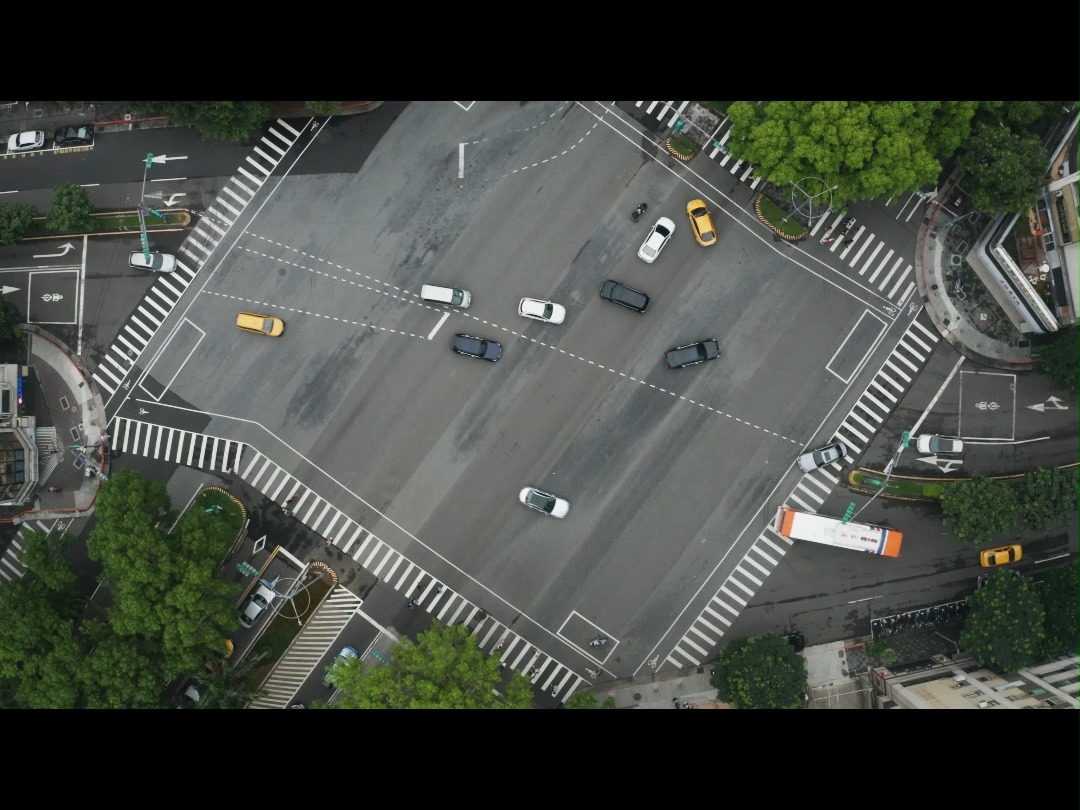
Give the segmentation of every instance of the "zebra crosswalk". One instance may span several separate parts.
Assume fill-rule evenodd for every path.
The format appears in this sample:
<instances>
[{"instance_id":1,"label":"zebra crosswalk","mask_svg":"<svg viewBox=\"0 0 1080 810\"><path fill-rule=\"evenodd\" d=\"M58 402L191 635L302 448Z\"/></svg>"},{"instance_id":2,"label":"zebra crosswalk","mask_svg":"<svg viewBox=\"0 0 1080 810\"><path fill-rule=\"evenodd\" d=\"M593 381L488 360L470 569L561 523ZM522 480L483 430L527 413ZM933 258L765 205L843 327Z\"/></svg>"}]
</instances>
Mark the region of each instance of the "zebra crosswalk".
<instances>
[{"instance_id":1,"label":"zebra crosswalk","mask_svg":"<svg viewBox=\"0 0 1080 810\"><path fill-rule=\"evenodd\" d=\"M875 288L884 296L895 303L904 303L916 286L913 266L903 254L899 255L865 227L861 226L856 230L841 237L837 236L827 243L829 252L836 255L850 267L857 270L859 280ZM832 220L825 216L818 219L811 230L811 239L825 238L841 225L844 214L838 212ZM878 260L883 250L887 252Z\"/></svg>"},{"instance_id":2,"label":"zebra crosswalk","mask_svg":"<svg viewBox=\"0 0 1080 810\"><path fill-rule=\"evenodd\" d=\"M844 442L847 452L844 459L803 475L785 499L785 505L814 513L841 482L840 471L862 453L928 359L940 337L932 327L920 322L921 314L910 325L892 352L841 423L832 439ZM708 659L730 627L794 543L766 526L749 549L666 657L665 662L677 668L699 666Z\"/></svg>"},{"instance_id":3,"label":"zebra crosswalk","mask_svg":"<svg viewBox=\"0 0 1080 810\"><path fill-rule=\"evenodd\" d=\"M741 182L745 183L752 189L756 189L763 179L756 175L752 164L735 158L730 153L727 145L731 134L731 121L725 116L708 136L702 152L727 170ZM656 117L665 127L674 127L690 105L691 101L649 101L636 101L634 107L641 108L647 104L643 112L647 116Z\"/></svg>"},{"instance_id":4,"label":"zebra crosswalk","mask_svg":"<svg viewBox=\"0 0 1080 810\"><path fill-rule=\"evenodd\" d=\"M237 470L244 481L287 509L289 513L314 532L323 537L362 567L447 625L464 623L472 627L480 648L492 654L499 653L501 661L511 670L525 672L533 684L564 702L587 681L572 670L488 614L465 597L440 583L430 574L385 543L371 532L298 480L269 458L257 451Z\"/></svg>"},{"instance_id":5,"label":"zebra crosswalk","mask_svg":"<svg viewBox=\"0 0 1080 810\"><path fill-rule=\"evenodd\" d=\"M482 650L498 654L508 668L526 672L534 684L564 701L588 681L454 591L402 555L268 457L245 443L117 416L113 429L112 446L119 451L213 471L232 472L272 501L280 504L288 513L350 557L358 564L447 625L465 622L472 628ZM293 680L283 675L282 685L267 705L276 705ZM304 653L322 657L328 648L316 645ZM302 670L307 658L303 658L289 668Z\"/></svg>"},{"instance_id":6,"label":"zebra crosswalk","mask_svg":"<svg viewBox=\"0 0 1080 810\"><path fill-rule=\"evenodd\" d=\"M115 450L192 467L224 472L238 468L245 443L117 416L113 425L112 446Z\"/></svg>"},{"instance_id":7,"label":"zebra crosswalk","mask_svg":"<svg viewBox=\"0 0 1080 810\"><path fill-rule=\"evenodd\" d=\"M123 383L124 379L164 321L170 314L201 268L281 160L303 132L280 119L272 124L261 141L225 185L213 204L201 215L180 248L175 272L160 274L99 362L92 378L109 399Z\"/></svg>"}]
</instances>

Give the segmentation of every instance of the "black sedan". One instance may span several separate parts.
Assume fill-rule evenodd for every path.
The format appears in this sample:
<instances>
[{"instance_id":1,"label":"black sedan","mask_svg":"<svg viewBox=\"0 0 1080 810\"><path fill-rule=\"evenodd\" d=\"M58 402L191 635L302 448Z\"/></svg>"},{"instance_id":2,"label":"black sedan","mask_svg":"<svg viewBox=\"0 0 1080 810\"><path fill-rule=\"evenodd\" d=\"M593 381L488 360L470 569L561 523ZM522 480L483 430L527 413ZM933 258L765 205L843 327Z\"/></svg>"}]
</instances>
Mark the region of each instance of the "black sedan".
<instances>
[{"instance_id":1,"label":"black sedan","mask_svg":"<svg viewBox=\"0 0 1080 810\"><path fill-rule=\"evenodd\" d=\"M501 357L502 351L501 343L459 333L454 336L452 343L452 349L456 352L463 355L496 362Z\"/></svg>"},{"instance_id":2,"label":"black sedan","mask_svg":"<svg viewBox=\"0 0 1080 810\"><path fill-rule=\"evenodd\" d=\"M94 128L92 124L78 127L68 126L56 130L54 136L54 147L64 147L80 145L87 145L92 143L94 138Z\"/></svg>"},{"instance_id":3,"label":"black sedan","mask_svg":"<svg viewBox=\"0 0 1080 810\"><path fill-rule=\"evenodd\" d=\"M669 369L676 369L700 363L709 360L716 359L719 355L719 344L714 338L674 348L667 351L664 356Z\"/></svg>"},{"instance_id":4,"label":"black sedan","mask_svg":"<svg viewBox=\"0 0 1080 810\"><path fill-rule=\"evenodd\" d=\"M650 299L645 293L628 286L612 280L606 280L600 289L600 297L603 299L640 313L645 313Z\"/></svg>"}]
</instances>

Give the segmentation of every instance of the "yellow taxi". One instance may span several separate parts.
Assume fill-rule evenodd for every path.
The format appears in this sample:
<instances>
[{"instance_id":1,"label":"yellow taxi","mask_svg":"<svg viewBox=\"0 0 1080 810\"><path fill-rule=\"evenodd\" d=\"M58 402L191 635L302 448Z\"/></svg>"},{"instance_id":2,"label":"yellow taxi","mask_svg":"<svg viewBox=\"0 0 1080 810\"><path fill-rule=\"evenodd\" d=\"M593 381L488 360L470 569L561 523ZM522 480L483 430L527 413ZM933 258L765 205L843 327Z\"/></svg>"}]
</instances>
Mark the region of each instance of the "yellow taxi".
<instances>
[{"instance_id":1,"label":"yellow taxi","mask_svg":"<svg viewBox=\"0 0 1080 810\"><path fill-rule=\"evenodd\" d=\"M1022 557L1022 549L1020 545L1016 544L1006 546L992 549L983 550L980 554L980 563L982 567L993 567L1019 561Z\"/></svg>"},{"instance_id":2,"label":"yellow taxi","mask_svg":"<svg viewBox=\"0 0 1080 810\"><path fill-rule=\"evenodd\" d=\"M275 337L280 336L284 331L285 326L282 320L276 317L265 315L241 312L237 317L236 324L238 328L248 331Z\"/></svg>"},{"instance_id":3,"label":"yellow taxi","mask_svg":"<svg viewBox=\"0 0 1080 810\"><path fill-rule=\"evenodd\" d=\"M717 240L717 235L708 209L704 201L696 198L687 204L687 211L695 239L701 246L708 246L714 244Z\"/></svg>"}]
</instances>

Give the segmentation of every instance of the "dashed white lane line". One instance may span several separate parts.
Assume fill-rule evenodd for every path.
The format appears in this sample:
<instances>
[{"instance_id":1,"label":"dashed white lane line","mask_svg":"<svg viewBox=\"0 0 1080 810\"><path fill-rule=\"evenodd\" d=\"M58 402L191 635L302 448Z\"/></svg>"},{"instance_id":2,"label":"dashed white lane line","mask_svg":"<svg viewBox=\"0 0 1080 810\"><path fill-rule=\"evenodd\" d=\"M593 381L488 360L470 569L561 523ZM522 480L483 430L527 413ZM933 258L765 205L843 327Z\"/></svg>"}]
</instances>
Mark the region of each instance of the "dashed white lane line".
<instances>
[{"instance_id":1,"label":"dashed white lane line","mask_svg":"<svg viewBox=\"0 0 1080 810\"><path fill-rule=\"evenodd\" d=\"M375 286L362 283L353 278L337 275L246 247L239 248L262 258L292 266L299 269L413 304L442 314L442 319L431 334L433 335L451 313L443 309L430 306L420 300L418 296L386 282L310 255L284 244L252 233L248 235L356 276L360 276ZM556 351L573 359L584 362L643 385L730 418L748 427L790 442L800 447L806 443L754 424L735 416L646 381L611 368L607 368L593 361L557 347L552 347L539 340L464 312L456 312L461 316L501 330L513 336ZM363 326L389 333L424 339L431 338L394 329L274 304L216 292L210 294L264 307L270 307L289 312L294 312L357 326ZM379 289L380 285L396 292Z\"/></svg>"}]
</instances>

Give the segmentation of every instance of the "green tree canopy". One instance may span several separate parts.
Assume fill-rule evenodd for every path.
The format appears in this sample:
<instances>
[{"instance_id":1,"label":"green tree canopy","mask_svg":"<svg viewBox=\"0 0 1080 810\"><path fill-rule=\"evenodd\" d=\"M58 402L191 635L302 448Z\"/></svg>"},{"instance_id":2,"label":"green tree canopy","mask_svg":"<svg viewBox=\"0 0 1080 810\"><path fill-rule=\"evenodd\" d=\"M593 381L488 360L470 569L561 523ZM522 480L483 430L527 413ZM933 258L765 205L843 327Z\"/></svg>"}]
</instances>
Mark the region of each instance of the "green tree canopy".
<instances>
[{"instance_id":1,"label":"green tree canopy","mask_svg":"<svg viewBox=\"0 0 1080 810\"><path fill-rule=\"evenodd\" d=\"M730 643L720 651L710 682L718 691L718 698L738 708L799 708L803 706L807 687L807 673L805 659L796 653L792 645L783 637L771 632L762 635L739 638Z\"/></svg>"},{"instance_id":2,"label":"green tree canopy","mask_svg":"<svg viewBox=\"0 0 1080 810\"><path fill-rule=\"evenodd\" d=\"M1019 500L1025 529L1031 532L1038 532L1064 524L1077 509L1078 498L1080 494L1078 490L1078 478L1076 470L1062 470L1058 468L1041 468L1025 473L1024 478L1018 489Z\"/></svg>"},{"instance_id":3,"label":"green tree canopy","mask_svg":"<svg viewBox=\"0 0 1080 810\"><path fill-rule=\"evenodd\" d=\"M1022 576L1012 576L1009 571L999 570L990 576L985 586L967 598L971 606L964 628L959 637L959 645L972 655L980 666L986 666L1003 673L1014 671L1035 661L1045 638L1044 622L1045 610L1030 579Z\"/></svg>"},{"instance_id":4,"label":"green tree canopy","mask_svg":"<svg viewBox=\"0 0 1080 810\"><path fill-rule=\"evenodd\" d=\"M46 230L62 231L90 229L93 225L92 215L94 208L88 189L72 184L63 184L54 188L51 204L45 223Z\"/></svg>"},{"instance_id":5,"label":"green tree canopy","mask_svg":"<svg viewBox=\"0 0 1080 810\"><path fill-rule=\"evenodd\" d=\"M11 245L21 240L30 229L34 217L38 215L36 208L30 204L0 202L0 245Z\"/></svg>"},{"instance_id":6,"label":"green tree canopy","mask_svg":"<svg viewBox=\"0 0 1080 810\"><path fill-rule=\"evenodd\" d=\"M62 570L66 565L63 555L75 540L68 534L30 531L26 534L20 560L28 569L24 576L0 588L0 653L0 682L5 685L4 691L13 694L18 705L25 708L72 708L80 705L76 674L84 652L75 635L75 620L80 611L75 574Z\"/></svg>"},{"instance_id":7,"label":"green tree canopy","mask_svg":"<svg viewBox=\"0 0 1080 810\"><path fill-rule=\"evenodd\" d=\"M18 327L23 321L22 315L15 304L6 297L0 300L0 339L18 339L21 335L21 331Z\"/></svg>"},{"instance_id":8,"label":"green tree canopy","mask_svg":"<svg viewBox=\"0 0 1080 810\"><path fill-rule=\"evenodd\" d=\"M109 612L110 627L120 636L138 636L158 644L166 681L201 665L208 655L221 648L222 638L238 626L233 601L239 586L218 579L216 571L239 527L230 519L231 511L207 514L201 498L186 512L175 532L168 533L174 519L165 486L149 480L132 470L121 470L99 489L96 511L98 522L86 543L90 557L102 561L102 580L115 600ZM224 496L214 496L235 508Z\"/></svg>"},{"instance_id":9,"label":"green tree canopy","mask_svg":"<svg viewBox=\"0 0 1080 810\"><path fill-rule=\"evenodd\" d=\"M1018 513L1018 507L1013 488L1006 483L975 473L970 480L957 482L943 488L941 500L944 522L953 536L978 548L991 541L995 533L1006 533L1015 523Z\"/></svg>"},{"instance_id":10,"label":"green tree canopy","mask_svg":"<svg viewBox=\"0 0 1080 810\"><path fill-rule=\"evenodd\" d=\"M565 704L566 709L611 709L616 708L616 702L613 696L608 696L603 703L599 702L596 696L590 693L582 692L576 692Z\"/></svg>"},{"instance_id":11,"label":"green tree canopy","mask_svg":"<svg viewBox=\"0 0 1080 810\"><path fill-rule=\"evenodd\" d=\"M1059 330L1033 347L1034 368L1037 372L1046 376L1057 385L1075 395L1078 391L1078 328L1074 325Z\"/></svg>"},{"instance_id":12,"label":"green tree canopy","mask_svg":"<svg viewBox=\"0 0 1080 810\"><path fill-rule=\"evenodd\" d=\"M1018 134L1004 127L985 123L978 123L957 163L966 173L964 184L971 194L973 204L978 210L988 213L1022 213L1034 205L1048 168L1048 156L1038 136L1029 133Z\"/></svg>"},{"instance_id":13,"label":"green tree canopy","mask_svg":"<svg viewBox=\"0 0 1080 810\"><path fill-rule=\"evenodd\" d=\"M335 705L344 708L527 708L532 707L533 693L529 679L514 673L500 696L495 693L502 679L498 658L484 653L466 626L461 624L445 627L435 620L428 631L418 633L416 643L405 637L389 653L389 664L366 667L362 659L337 663L332 680L342 692Z\"/></svg>"},{"instance_id":14,"label":"green tree canopy","mask_svg":"<svg viewBox=\"0 0 1080 810\"><path fill-rule=\"evenodd\" d=\"M255 101L149 101L135 103L146 114L167 116L171 123L194 128L203 138L228 141L243 141L266 120L270 118L271 108L269 102Z\"/></svg>"},{"instance_id":15,"label":"green tree canopy","mask_svg":"<svg viewBox=\"0 0 1080 810\"><path fill-rule=\"evenodd\" d=\"M1040 659L1047 660L1063 654L1076 654L1080 646L1080 598L1080 583L1078 579L1078 562L1074 560L1068 564L1045 571L1039 595L1046 611L1044 626L1045 634Z\"/></svg>"},{"instance_id":16,"label":"green tree canopy","mask_svg":"<svg viewBox=\"0 0 1080 810\"><path fill-rule=\"evenodd\" d=\"M835 208L856 201L903 193L936 182L942 168L934 152L947 158L967 133L967 124L974 112L974 105L951 104L944 108L941 102L776 101L763 103L735 102L727 109L732 124L729 148L733 155L756 165L772 184L783 185L816 176L832 188Z\"/></svg>"}]
</instances>

